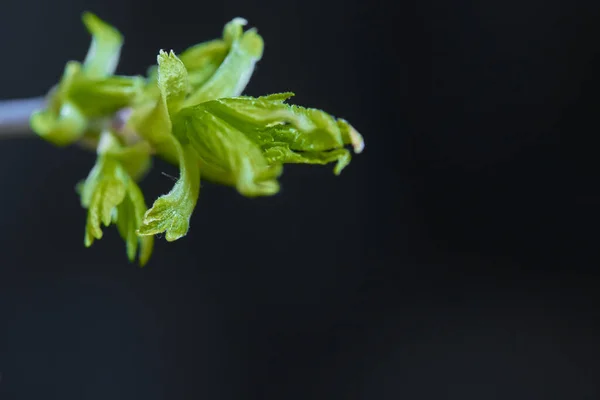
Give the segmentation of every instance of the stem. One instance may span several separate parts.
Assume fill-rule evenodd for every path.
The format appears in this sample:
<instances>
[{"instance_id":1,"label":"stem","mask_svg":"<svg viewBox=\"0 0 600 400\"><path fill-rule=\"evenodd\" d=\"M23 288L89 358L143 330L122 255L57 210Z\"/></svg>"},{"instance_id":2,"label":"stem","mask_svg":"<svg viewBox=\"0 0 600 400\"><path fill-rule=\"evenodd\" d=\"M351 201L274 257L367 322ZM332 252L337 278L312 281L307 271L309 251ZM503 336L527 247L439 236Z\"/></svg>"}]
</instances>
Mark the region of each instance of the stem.
<instances>
[{"instance_id":1,"label":"stem","mask_svg":"<svg viewBox=\"0 0 600 400\"><path fill-rule=\"evenodd\" d=\"M29 118L33 112L44 107L45 96L32 98L9 100L0 100L0 139L5 139L23 137L23 138L30 137L33 133L29 124Z\"/></svg>"},{"instance_id":2,"label":"stem","mask_svg":"<svg viewBox=\"0 0 600 400\"><path fill-rule=\"evenodd\" d=\"M34 136L29 122L31 114L35 111L44 108L46 104L46 96L41 96L32 98L5 100L0 100L0 140L5 139L27 138ZM141 139L133 132L125 132L125 125L132 110L124 109L116 113L111 122L111 127L114 133L120 136L129 144L134 143ZM97 138L83 137L76 143L85 149L95 151L97 143ZM102 121L92 121L92 123L96 122L102 124Z\"/></svg>"}]
</instances>

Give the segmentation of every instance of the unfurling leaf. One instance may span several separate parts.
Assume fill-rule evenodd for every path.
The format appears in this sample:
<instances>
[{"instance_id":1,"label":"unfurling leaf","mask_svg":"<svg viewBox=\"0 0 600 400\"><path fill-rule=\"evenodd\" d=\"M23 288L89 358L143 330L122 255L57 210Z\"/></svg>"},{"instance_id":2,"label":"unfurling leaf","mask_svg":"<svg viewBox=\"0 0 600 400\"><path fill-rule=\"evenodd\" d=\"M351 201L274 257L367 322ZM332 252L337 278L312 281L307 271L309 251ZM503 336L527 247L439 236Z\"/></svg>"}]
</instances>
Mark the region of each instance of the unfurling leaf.
<instances>
[{"instance_id":1,"label":"unfurling leaf","mask_svg":"<svg viewBox=\"0 0 600 400\"><path fill-rule=\"evenodd\" d=\"M248 83L256 64L262 57L264 45L262 38L254 28L242 33L242 27L248 22L241 18L235 18L224 28L224 40L228 47L228 53L222 62L212 75L185 100L184 107L192 106L207 101L227 97L239 96L243 91Z\"/></svg>"},{"instance_id":2,"label":"unfurling leaf","mask_svg":"<svg viewBox=\"0 0 600 400\"><path fill-rule=\"evenodd\" d=\"M277 193L279 189L277 178L281 173L281 167L277 165L270 165L259 147L240 131L231 126L225 121L215 116L202 107L184 109L178 116L176 124L174 128L176 136L184 143L189 143L200 165L203 176L212 181L227 185L235 186L240 193L249 197L271 195Z\"/></svg>"},{"instance_id":3,"label":"unfurling leaf","mask_svg":"<svg viewBox=\"0 0 600 400\"><path fill-rule=\"evenodd\" d=\"M284 102L292 93L284 93L256 98L248 97L227 98L206 102L196 106L185 108L178 114L174 130L176 135L190 142L200 159L204 178L221 183L236 186L239 192L247 196L275 194L278 189L277 178L281 171L281 165L287 163L322 164L337 162L334 172L338 175L350 161L351 155L344 145L352 145L357 153L362 150L362 137L345 120L339 120L320 110L289 105Z\"/></svg>"},{"instance_id":4,"label":"unfurling leaf","mask_svg":"<svg viewBox=\"0 0 600 400\"><path fill-rule=\"evenodd\" d=\"M140 77L115 76L96 79L92 79L81 73L75 76L67 94L68 98L81 109L82 113L89 118L101 117L114 114L119 110L135 102L143 90L144 80Z\"/></svg>"},{"instance_id":5,"label":"unfurling leaf","mask_svg":"<svg viewBox=\"0 0 600 400\"><path fill-rule=\"evenodd\" d=\"M161 196L155 201L150 210L145 213L142 224L138 231L138 235L154 235L166 232L165 237L167 241L174 241L186 235L189 228L189 220L195 207L199 193L200 185L200 172L198 164L191 151L188 147L183 147L175 140L173 140L178 151L180 174L179 178L170 192Z\"/></svg>"},{"instance_id":6,"label":"unfurling leaf","mask_svg":"<svg viewBox=\"0 0 600 400\"><path fill-rule=\"evenodd\" d=\"M48 105L45 109L34 112L31 117L30 124L33 131L46 140L58 146L66 146L79 140L89 131L95 130L93 119L110 116L122 108L136 101L142 93L144 82L142 77L112 76L117 66L123 39L118 31L91 13L83 13L83 21L92 36L91 44L83 64L73 61L68 62L60 82L48 95Z\"/></svg>"},{"instance_id":7,"label":"unfurling leaf","mask_svg":"<svg viewBox=\"0 0 600 400\"><path fill-rule=\"evenodd\" d=\"M44 109L35 111L31 116L30 123L32 130L41 137L57 146L63 146L68 145L80 139L86 131L88 122L86 117L76 104L69 99L68 94L73 82L77 75L81 73L81 65L76 62L68 62L59 85L50 92L47 107Z\"/></svg>"},{"instance_id":8,"label":"unfurling leaf","mask_svg":"<svg viewBox=\"0 0 600 400\"><path fill-rule=\"evenodd\" d=\"M108 157L100 157L81 188L81 200L82 206L88 210L85 240L85 244L88 248L93 243L94 239L101 239L103 235L101 227L101 224L108 226L116 216L116 208L125 198L129 178L117 161Z\"/></svg>"},{"instance_id":9,"label":"unfurling leaf","mask_svg":"<svg viewBox=\"0 0 600 400\"><path fill-rule=\"evenodd\" d=\"M78 188L81 198L81 204L88 212L85 237L85 247L91 246L95 239L101 239L103 235L101 225L108 226L112 223L116 223L120 234L126 242L128 257L130 261L134 260L139 246L139 261L142 266L147 262L152 252L153 238L141 238L137 236L136 232L147 209L143 196L138 186L128 173L128 169L118 160L127 153L120 147L115 137L108 132L104 132L99 145L99 152L97 162L86 179ZM135 158L129 157L129 168L139 172L146 163L139 151ZM149 158L148 153L145 158ZM134 165L136 160L138 165Z\"/></svg>"},{"instance_id":10,"label":"unfurling leaf","mask_svg":"<svg viewBox=\"0 0 600 400\"><path fill-rule=\"evenodd\" d=\"M160 51L155 65L148 69L147 77L115 75L124 39L120 32L91 13L83 13L83 21L93 40L83 62L68 61L59 83L49 92L45 108L33 113L30 120L31 127L39 136L58 146L80 143L97 147L97 161L85 180L78 187L82 205L87 211L85 245L89 246L103 236L102 225L115 224L126 245L127 256L131 262L137 258L143 266L152 254L154 235L165 233L166 241L174 241L187 234L200 189L200 178L233 187L241 194L248 197L273 195L279 191L279 178L285 164L335 164L334 173L339 174L351 161L350 145L357 154L363 150L364 139L348 122L317 109L286 104L293 93L283 93L260 97L242 96L257 63L263 57L264 43L256 29L243 30L248 21L235 17L224 26L221 37L189 47L178 56L172 51ZM149 210L137 182L150 170L153 155L179 167L179 178L170 191L156 199Z\"/></svg>"},{"instance_id":11,"label":"unfurling leaf","mask_svg":"<svg viewBox=\"0 0 600 400\"><path fill-rule=\"evenodd\" d=\"M180 177L170 192L158 198L144 216L142 224L138 231L139 236L154 235L165 232L166 241L174 241L187 234L189 227L189 220L196 204L199 193L200 183L200 172L197 160L188 145L182 145L172 133L172 129L170 115L177 113L187 89L187 72L182 63L173 52L168 53L161 51L158 57L158 86L160 90L160 96L153 113L161 116L160 123L164 129L161 133L161 143L170 142L170 150L174 147L180 171Z\"/></svg>"},{"instance_id":12,"label":"unfurling leaf","mask_svg":"<svg viewBox=\"0 0 600 400\"><path fill-rule=\"evenodd\" d=\"M142 267L147 263L152 253L154 238L153 236L146 236L140 237L137 233L138 228L141 226L144 214L147 209L142 192L135 183L130 183L127 188L127 193L123 202L117 207L117 227L121 236L126 243L127 254L130 261L134 261L139 248L139 262Z\"/></svg>"},{"instance_id":13,"label":"unfurling leaf","mask_svg":"<svg viewBox=\"0 0 600 400\"><path fill-rule=\"evenodd\" d=\"M112 75L115 71L118 64L123 38L120 32L93 14L85 11L82 18L85 25L92 37L92 41L84 62L85 74L91 78L102 78Z\"/></svg>"}]
</instances>

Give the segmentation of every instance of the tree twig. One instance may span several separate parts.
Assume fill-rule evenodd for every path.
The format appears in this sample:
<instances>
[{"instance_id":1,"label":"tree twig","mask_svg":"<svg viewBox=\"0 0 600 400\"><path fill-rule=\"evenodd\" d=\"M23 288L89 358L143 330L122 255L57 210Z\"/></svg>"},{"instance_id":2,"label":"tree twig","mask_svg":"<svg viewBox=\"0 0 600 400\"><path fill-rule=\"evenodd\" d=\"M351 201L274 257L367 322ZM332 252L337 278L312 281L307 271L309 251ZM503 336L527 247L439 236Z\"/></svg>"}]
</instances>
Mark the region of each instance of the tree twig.
<instances>
[{"instance_id":1,"label":"tree twig","mask_svg":"<svg viewBox=\"0 0 600 400\"><path fill-rule=\"evenodd\" d=\"M5 139L22 137L24 138L32 136L33 133L29 124L29 118L33 112L44 107L45 100L44 96L31 98L8 100L0 100L0 139Z\"/></svg>"}]
</instances>

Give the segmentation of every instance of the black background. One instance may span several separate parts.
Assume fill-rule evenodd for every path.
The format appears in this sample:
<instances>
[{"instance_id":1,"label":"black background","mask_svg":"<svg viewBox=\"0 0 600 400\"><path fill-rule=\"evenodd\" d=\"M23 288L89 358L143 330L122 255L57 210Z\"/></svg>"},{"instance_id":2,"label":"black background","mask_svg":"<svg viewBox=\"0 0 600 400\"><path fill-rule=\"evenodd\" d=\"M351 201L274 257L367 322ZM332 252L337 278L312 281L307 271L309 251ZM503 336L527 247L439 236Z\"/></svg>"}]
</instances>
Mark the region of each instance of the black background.
<instances>
[{"instance_id":1,"label":"black background","mask_svg":"<svg viewBox=\"0 0 600 400\"><path fill-rule=\"evenodd\" d=\"M599 148L591 143L599 130L600 8L597 1L411 1L392 4L352 1L124 1L3 0L0 9L0 98L39 96L58 80L67 59L83 59L90 40L80 21L81 12L88 9L118 27L126 37L119 73L142 74L161 48L179 51L196 42L219 37L224 22L243 15L266 38L265 54L246 92L251 95L293 90L296 104L321 108L351 121L366 138L366 149L339 178L328 168L290 166L285 169L280 195L248 200L231 189L204 182L188 236L174 244L158 240L152 260L144 270L127 263L124 246L113 228L89 250L83 247L84 214L73 187L93 166L94 155L75 148L60 150L36 138L0 142L0 400L9 399L479 399L595 399L600 397L600 316L598 296L598 175L593 173ZM142 184L148 201L169 190L173 182L160 172L176 175L174 167L159 162Z\"/></svg>"}]
</instances>

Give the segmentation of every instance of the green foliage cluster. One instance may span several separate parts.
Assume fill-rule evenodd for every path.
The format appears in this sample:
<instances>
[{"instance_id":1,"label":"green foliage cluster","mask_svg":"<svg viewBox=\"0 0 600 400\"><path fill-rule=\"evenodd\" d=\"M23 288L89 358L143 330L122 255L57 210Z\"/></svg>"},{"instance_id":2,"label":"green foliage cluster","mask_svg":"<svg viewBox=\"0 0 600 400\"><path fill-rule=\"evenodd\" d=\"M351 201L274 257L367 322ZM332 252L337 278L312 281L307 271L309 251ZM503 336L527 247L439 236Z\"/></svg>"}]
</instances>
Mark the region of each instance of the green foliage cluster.
<instances>
[{"instance_id":1,"label":"green foliage cluster","mask_svg":"<svg viewBox=\"0 0 600 400\"><path fill-rule=\"evenodd\" d=\"M335 162L334 174L339 174L352 158L348 145L358 154L364 147L362 136L345 120L337 119L321 110L286 104L293 93L273 94L256 98L241 95L263 53L263 40L254 28L244 31L245 20L237 17L225 25L222 38L197 44L178 55L160 50L156 65L149 68L147 76L123 76L115 74L123 42L120 32L91 13L84 13L83 21L93 40L84 62L68 61L60 82L49 92L46 108L35 112L30 121L32 129L42 138L58 146L85 142L96 147L97 161L86 179L76 187L86 212L85 246L102 237L102 225L115 224L125 242L128 257L144 265L151 257L154 235L163 234L167 241L174 241L186 235L199 194L201 178L233 187L241 194L249 197L273 195L279 191L278 179L285 163L324 164ZM169 192L159 197L149 210L137 182L149 171L155 155L179 167L179 178Z\"/></svg>"}]
</instances>

